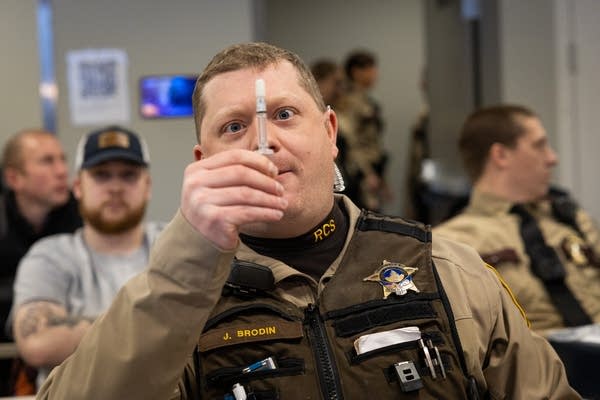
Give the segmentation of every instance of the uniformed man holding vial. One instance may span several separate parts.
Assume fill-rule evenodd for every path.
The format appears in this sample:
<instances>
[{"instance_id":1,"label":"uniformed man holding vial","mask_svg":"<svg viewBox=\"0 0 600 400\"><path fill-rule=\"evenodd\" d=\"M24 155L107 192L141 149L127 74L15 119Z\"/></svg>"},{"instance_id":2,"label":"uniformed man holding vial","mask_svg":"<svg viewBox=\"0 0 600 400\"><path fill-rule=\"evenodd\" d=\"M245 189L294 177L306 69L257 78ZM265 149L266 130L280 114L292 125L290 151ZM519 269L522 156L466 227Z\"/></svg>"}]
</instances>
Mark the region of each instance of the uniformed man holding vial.
<instances>
[{"instance_id":1,"label":"uniformed man holding vial","mask_svg":"<svg viewBox=\"0 0 600 400\"><path fill-rule=\"evenodd\" d=\"M471 248L436 237L424 225L360 210L345 197L333 194L337 123L336 113L325 106L311 72L295 53L264 43L233 45L217 54L198 79L194 95L196 126L199 143L194 148L196 160L185 169L180 210L155 244L147 270L126 284L104 317L97 320L74 354L53 372L37 397L41 399L244 399L396 399L400 398L443 399L515 398L580 399L568 383L562 363L546 341L531 331L507 289ZM265 80L269 155L258 153L255 79ZM268 367L253 370L254 363L271 357ZM314 231L334 225L329 235L315 236Z\"/></svg>"}]
</instances>

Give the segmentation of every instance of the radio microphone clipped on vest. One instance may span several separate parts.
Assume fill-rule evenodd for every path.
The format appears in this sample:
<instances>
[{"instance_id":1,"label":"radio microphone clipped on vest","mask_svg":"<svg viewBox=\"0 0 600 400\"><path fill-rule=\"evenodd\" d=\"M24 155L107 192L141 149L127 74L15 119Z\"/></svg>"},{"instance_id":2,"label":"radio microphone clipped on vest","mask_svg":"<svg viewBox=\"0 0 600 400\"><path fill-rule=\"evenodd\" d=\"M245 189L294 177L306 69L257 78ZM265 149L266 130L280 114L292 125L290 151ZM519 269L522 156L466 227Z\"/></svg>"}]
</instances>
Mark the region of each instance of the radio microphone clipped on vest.
<instances>
[{"instance_id":1,"label":"radio microphone clipped on vest","mask_svg":"<svg viewBox=\"0 0 600 400\"><path fill-rule=\"evenodd\" d=\"M224 288L236 294L244 296L254 296L267 291L273 290L275 286L273 273L268 267L241 260L235 259L232 262L230 274Z\"/></svg>"}]
</instances>

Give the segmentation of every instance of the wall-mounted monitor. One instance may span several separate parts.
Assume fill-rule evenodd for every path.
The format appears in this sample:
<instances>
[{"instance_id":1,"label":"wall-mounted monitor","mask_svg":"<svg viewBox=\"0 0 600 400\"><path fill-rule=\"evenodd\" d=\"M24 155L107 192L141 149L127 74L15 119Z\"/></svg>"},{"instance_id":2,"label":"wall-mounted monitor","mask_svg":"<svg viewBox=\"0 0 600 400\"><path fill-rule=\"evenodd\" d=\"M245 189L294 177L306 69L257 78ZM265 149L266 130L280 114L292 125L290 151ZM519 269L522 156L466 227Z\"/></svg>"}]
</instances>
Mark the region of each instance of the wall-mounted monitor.
<instances>
[{"instance_id":1,"label":"wall-mounted monitor","mask_svg":"<svg viewBox=\"0 0 600 400\"><path fill-rule=\"evenodd\" d=\"M139 95L140 113L143 118L166 118L189 117L193 116L192 103L192 95L197 77L197 75L163 75L145 76L140 79Z\"/></svg>"}]
</instances>

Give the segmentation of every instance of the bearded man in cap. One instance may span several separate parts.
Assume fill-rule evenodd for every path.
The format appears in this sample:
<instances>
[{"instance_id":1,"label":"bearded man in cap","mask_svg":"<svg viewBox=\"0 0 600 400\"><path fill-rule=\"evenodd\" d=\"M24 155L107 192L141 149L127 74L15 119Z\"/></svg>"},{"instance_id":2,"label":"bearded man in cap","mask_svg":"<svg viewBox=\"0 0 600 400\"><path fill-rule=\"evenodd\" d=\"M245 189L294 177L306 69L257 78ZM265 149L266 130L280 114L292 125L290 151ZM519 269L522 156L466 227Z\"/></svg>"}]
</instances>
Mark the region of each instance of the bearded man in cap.
<instances>
[{"instance_id":1,"label":"bearded man in cap","mask_svg":"<svg viewBox=\"0 0 600 400\"><path fill-rule=\"evenodd\" d=\"M163 226L158 223L143 223L145 212L151 193L148 147L139 135L121 127L111 126L93 132L83 137L78 146L75 167L78 172L73 188L84 223L82 228L71 234L56 235L37 242L22 260L18 267L12 316L12 329L19 352L29 365L39 368L38 384L44 380L51 368L59 364L73 352L95 318L107 308L122 285L145 267L148 261L149 247Z\"/></svg>"}]
</instances>

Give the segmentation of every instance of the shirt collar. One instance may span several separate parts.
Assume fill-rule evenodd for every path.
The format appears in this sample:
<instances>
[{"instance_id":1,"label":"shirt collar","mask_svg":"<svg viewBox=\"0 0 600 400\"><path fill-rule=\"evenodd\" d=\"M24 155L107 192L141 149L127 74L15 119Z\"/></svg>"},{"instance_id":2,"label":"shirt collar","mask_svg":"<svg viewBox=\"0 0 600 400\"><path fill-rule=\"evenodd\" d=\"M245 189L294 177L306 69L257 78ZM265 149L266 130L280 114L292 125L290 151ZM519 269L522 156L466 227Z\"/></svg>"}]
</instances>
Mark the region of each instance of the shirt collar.
<instances>
[{"instance_id":1,"label":"shirt collar","mask_svg":"<svg viewBox=\"0 0 600 400\"><path fill-rule=\"evenodd\" d=\"M490 193L483 192L474 188L470 195L469 207L471 211L488 215L492 215L507 214L515 203L506 199ZM532 202L523 204L527 210L535 214L546 214L551 213L551 207L550 202L545 199L536 202Z\"/></svg>"},{"instance_id":2,"label":"shirt collar","mask_svg":"<svg viewBox=\"0 0 600 400\"><path fill-rule=\"evenodd\" d=\"M471 193L469 204L470 209L479 213L496 215L497 214L507 214L514 203L508 200L493 194L480 191L481 190L474 189Z\"/></svg>"},{"instance_id":3,"label":"shirt collar","mask_svg":"<svg viewBox=\"0 0 600 400\"><path fill-rule=\"evenodd\" d=\"M237 258L265 266L271 269L274 277L275 283L292 276L302 276L314 281L309 275L302 273L295 269L280 261L257 253L242 242L241 241L236 254ZM321 280L334 274L345 252L356 226L356 222L360 214L360 210L349 198L344 195L335 194L337 201L341 196L342 200L341 206L345 208L349 218L348 225L348 232L345 244L339 255L326 272L322 276Z\"/></svg>"}]
</instances>

